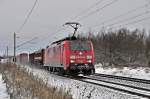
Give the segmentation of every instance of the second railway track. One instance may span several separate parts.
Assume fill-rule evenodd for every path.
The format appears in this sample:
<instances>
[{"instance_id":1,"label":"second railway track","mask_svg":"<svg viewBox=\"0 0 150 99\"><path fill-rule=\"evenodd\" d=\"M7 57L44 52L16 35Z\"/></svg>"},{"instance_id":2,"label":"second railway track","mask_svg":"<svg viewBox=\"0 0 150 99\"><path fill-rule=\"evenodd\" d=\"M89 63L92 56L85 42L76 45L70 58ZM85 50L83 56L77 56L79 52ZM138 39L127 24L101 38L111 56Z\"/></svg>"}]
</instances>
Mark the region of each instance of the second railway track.
<instances>
[{"instance_id":1,"label":"second railway track","mask_svg":"<svg viewBox=\"0 0 150 99\"><path fill-rule=\"evenodd\" d=\"M97 73L93 76L98 76L103 77L112 78L116 79L129 81L141 83L148 84L150 84L150 80L143 79L135 78L128 77L118 76L106 74L99 74Z\"/></svg>"}]
</instances>

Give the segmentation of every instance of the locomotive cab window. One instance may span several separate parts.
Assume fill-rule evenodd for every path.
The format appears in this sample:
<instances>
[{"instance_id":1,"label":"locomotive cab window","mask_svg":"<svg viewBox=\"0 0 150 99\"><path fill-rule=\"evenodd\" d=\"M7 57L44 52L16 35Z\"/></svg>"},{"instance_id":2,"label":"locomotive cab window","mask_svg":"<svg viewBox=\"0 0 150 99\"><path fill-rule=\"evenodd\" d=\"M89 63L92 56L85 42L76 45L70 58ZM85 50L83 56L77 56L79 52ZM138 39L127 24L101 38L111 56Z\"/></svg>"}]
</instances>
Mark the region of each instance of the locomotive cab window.
<instances>
[{"instance_id":1,"label":"locomotive cab window","mask_svg":"<svg viewBox=\"0 0 150 99\"><path fill-rule=\"evenodd\" d=\"M90 51L91 50L90 43L86 41L72 41L70 44L71 51L72 50L77 50Z\"/></svg>"}]
</instances>

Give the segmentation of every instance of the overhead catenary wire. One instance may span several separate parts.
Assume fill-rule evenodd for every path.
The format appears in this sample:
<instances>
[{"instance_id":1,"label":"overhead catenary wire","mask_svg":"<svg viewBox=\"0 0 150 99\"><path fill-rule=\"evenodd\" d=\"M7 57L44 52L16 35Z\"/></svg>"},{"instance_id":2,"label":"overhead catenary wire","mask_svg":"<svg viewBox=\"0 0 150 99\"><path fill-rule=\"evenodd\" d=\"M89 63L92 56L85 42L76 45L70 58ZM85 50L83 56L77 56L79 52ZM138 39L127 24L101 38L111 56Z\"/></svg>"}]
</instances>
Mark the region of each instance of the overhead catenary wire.
<instances>
[{"instance_id":1,"label":"overhead catenary wire","mask_svg":"<svg viewBox=\"0 0 150 99\"><path fill-rule=\"evenodd\" d=\"M82 11L74 17L70 20L74 20L86 13L91 9L103 2L105 0L99 0L99 1L95 3L86 9Z\"/></svg>"},{"instance_id":2,"label":"overhead catenary wire","mask_svg":"<svg viewBox=\"0 0 150 99\"><path fill-rule=\"evenodd\" d=\"M130 22L127 23L122 25L123 26L135 24L143 21L148 20L150 19L150 16L137 20Z\"/></svg>"},{"instance_id":3,"label":"overhead catenary wire","mask_svg":"<svg viewBox=\"0 0 150 99\"><path fill-rule=\"evenodd\" d=\"M23 23L18 30L17 33L20 33L21 31L24 27L31 15L38 1L39 0L35 0L35 1L31 9L28 14Z\"/></svg>"},{"instance_id":4,"label":"overhead catenary wire","mask_svg":"<svg viewBox=\"0 0 150 99\"><path fill-rule=\"evenodd\" d=\"M110 2L100 8L98 8L95 10L82 17L77 20L78 21L80 21L87 18L92 15L93 15L98 12L104 9L105 8L110 6L120 0L114 0Z\"/></svg>"},{"instance_id":5,"label":"overhead catenary wire","mask_svg":"<svg viewBox=\"0 0 150 99\"><path fill-rule=\"evenodd\" d=\"M114 25L121 24L122 22L126 22L130 20L135 19L142 16L146 15L150 13L150 11L147 11L143 12L137 15L135 15L125 19L117 21L117 22L104 26L106 27L110 27Z\"/></svg>"},{"instance_id":6,"label":"overhead catenary wire","mask_svg":"<svg viewBox=\"0 0 150 99\"><path fill-rule=\"evenodd\" d=\"M66 29L63 27L61 28L56 30L53 35L50 35L53 36L55 38L56 35L62 31ZM39 43L44 42L47 38L48 40L50 36L46 35L37 43Z\"/></svg>"},{"instance_id":7,"label":"overhead catenary wire","mask_svg":"<svg viewBox=\"0 0 150 99\"><path fill-rule=\"evenodd\" d=\"M38 38L36 37L35 37L30 40L26 41L21 44L17 45L16 48L19 48L24 45L31 42L32 41Z\"/></svg>"},{"instance_id":8,"label":"overhead catenary wire","mask_svg":"<svg viewBox=\"0 0 150 99\"><path fill-rule=\"evenodd\" d=\"M56 30L55 32L52 33L54 33L53 35L48 36L48 35L44 35L44 37L42 37L42 38L40 37L41 39L38 42L36 42L37 46L39 43L41 43L47 40L48 39L52 36L54 37L54 34L56 35L57 34L62 31L65 30L64 27L61 28ZM33 41L34 39L36 39L36 37L30 40L29 40L29 42ZM48 46L51 42L48 42ZM39 49L39 45L38 48L35 48L35 49ZM25 42L24 43L28 43L28 41ZM24 45L23 43L21 44L18 47L21 45L22 46L22 44Z\"/></svg>"},{"instance_id":9,"label":"overhead catenary wire","mask_svg":"<svg viewBox=\"0 0 150 99\"><path fill-rule=\"evenodd\" d=\"M23 22L23 23L19 28L17 32L18 33L20 33L29 19L31 15L32 14L35 7L38 1L39 0L35 0L35 1L31 9L27 15L27 16ZM17 47L13 47L15 48L14 49L14 56L15 58L16 48L17 48L18 48L30 42L36 38L38 37L36 37L28 41L24 42L21 44L17 46L16 45L15 44L15 41L13 45Z\"/></svg>"},{"instance_id":10,"label":"overhead catenary wire","mask_svg":"<svg viewBox=\"0 0 150 99\"><path fill-rule=\"evenodd\" d=\"M145 4L147 5L143 4L145 5L140 6L126 12L114 17L104 21L98 24L91 26L92 27L97 27L102 25L106 23L110 23L110 22L122 17L126 16L132 13L136 13L135 12L140 10L141 9L145 8L149 5Z\"/></svg>"},{"instance_id":11,"label":"overhead catenary wire","mask_svg":"<svg viewBox=\"0 0 150 99\"><path fill-rule=\"evenodd\" d=\"M150 20L150 16L142 18L141 18L137 20L131 21L120 25L116 25L116 27L121 26L119 27L123 27L127 25L131 25L142 22L143 21ZM113 27L115 27L114 25Z\"/></svg>"}]
</instances>

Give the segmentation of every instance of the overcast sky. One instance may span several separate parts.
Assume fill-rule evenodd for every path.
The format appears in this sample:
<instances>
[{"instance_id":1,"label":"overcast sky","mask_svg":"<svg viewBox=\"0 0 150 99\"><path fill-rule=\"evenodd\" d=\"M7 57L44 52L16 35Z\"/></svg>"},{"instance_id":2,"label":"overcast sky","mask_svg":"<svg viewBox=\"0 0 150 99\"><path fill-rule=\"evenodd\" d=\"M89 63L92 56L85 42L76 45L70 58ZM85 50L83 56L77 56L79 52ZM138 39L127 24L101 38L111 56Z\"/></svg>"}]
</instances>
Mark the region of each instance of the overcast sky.
<instances>
[{"instance_id":1,"label":"overcast sky","mask_svg":"<svg viewBox=\"0 0 150 99\"><path fill-rule=\"evenodd\" d=\"M69 34L73 30L68 27L64 27L65 30L58 32L57 31L63 28L63 24L68 21L77 21L82 24L82 28L80 28L80 32L84 32L89 30L89 29L94 32L99 31L103 26L108 27L110 27L116 29L123 26L127 23L145 18L149 16L150 16L150 13L147 11L150 11L150 5L148 5L150 0L115 0L38 0L37 4L34 9L33 12L24 27L17 35L20 38L17 38L17 45L18 45L35 37L39 37L37 39L17 49L17 53L24 52L31 52L40 48L42 48L49 44L49 43L65 36ZM0 41L1 39L0 46L0 55L4 55L6 48L6 46L9 46L9 53L12 54L13 50L13 34L14 32L18 32L18 30L23 23L28 14L32 7L35 1L36 0L0 0ZM138 23L136 24L130 24L125 27L127 27L131 29L139 28L140 29L144 28L148 30L150 30L150 19ZM114 17L125 13L134 9L136 8L140 8L134 12L131 13L119 18L114 19L108 22L104 22ZM115 1L114 3L102 9L101 8L110 3L112 2ZM131 17L141 14L142 13L144 14L134 19ZM108 26L114 23L117 23L117 21L121 21L120 24L116 24L111 26ZM95 5L95 8L91 6L98 2L99 2L101 1L101 3ZM76 19L72 20L77 14L78 16ZM133 20L127 20L128 19L132 19ZM126 20L126 21L122 21L122 20ZM98 26L96 25L101 24ZM88 8L91 7L91 9ZM145 7L140 7L143 6ZM102 10L97 10L100 9Z\"/></svg>"}]
</instances>

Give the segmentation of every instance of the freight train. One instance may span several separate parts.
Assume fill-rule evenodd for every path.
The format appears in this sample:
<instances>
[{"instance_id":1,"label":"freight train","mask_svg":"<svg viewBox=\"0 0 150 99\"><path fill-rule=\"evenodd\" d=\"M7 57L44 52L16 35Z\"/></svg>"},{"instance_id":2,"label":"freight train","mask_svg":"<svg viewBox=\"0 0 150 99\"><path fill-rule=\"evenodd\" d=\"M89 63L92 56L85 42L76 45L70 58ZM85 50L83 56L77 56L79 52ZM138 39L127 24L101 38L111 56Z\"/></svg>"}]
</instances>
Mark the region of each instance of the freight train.
<instances>
[{"instance_id":1,"label":"freight train","mask_svg":"<svg viewBox=\"0 0 150 99\"><path fill-rule=\"evenodd\" d=\"M30 64L40 65L46 68L51 72L57 72L73 74L77 74L81 73L86 74L92 74L95 72L94 65L94 51L93 46L91 41L87 40L82 40L74 38L67 38L60 40L52 43L52 44L48 46L44 49L42 49L33 53L29 54L29 60Z\"/></svg>"}]
</instances>

